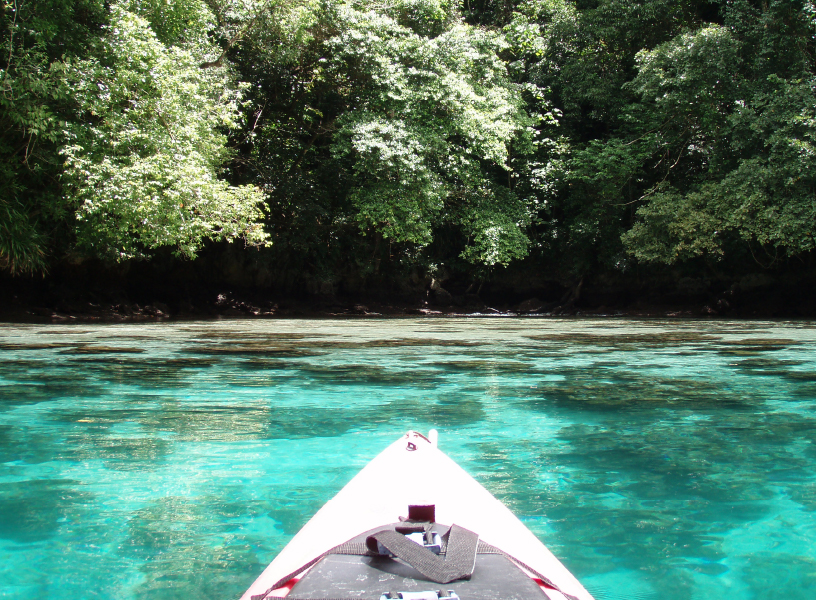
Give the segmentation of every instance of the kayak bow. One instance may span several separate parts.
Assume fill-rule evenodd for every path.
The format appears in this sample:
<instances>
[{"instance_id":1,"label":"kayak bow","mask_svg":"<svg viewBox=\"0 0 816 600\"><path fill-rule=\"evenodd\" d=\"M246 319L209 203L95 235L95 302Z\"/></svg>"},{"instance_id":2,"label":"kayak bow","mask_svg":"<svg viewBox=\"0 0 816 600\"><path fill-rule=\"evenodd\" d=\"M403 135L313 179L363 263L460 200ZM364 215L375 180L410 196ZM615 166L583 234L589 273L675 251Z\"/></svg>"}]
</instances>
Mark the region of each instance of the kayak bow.
<instances>
[{"instance_id":1,"label":"kayak bow","mask_svg":"<svg viewBox=\"0 0 816 600\"><path fill-rule=\"evenodd\" d=\"M377 456L312 517L242 596L242 600L284 597L311 598L412 598L416 600L427 598L490 598L498 600L495 589L505 598L549 598L553 600L593 600L580 583L514 514L437 447L435 429L428 438L411 430ZM515 586L511 571L521 571L524 581Z\"/></svg>"}]
</instances>

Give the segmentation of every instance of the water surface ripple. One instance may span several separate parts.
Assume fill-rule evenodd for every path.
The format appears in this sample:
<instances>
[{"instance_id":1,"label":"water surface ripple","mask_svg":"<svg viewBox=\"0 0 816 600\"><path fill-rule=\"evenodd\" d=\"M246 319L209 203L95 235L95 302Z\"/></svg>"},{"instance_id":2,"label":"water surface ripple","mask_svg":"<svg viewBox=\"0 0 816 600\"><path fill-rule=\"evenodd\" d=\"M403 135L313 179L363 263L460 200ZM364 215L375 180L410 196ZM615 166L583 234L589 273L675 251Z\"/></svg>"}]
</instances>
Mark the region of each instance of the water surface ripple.
<instances>
[{"instance_id":1,"label":"water surface ripple","mask_svg":"<svg viewBox=\"0 0 816 600\"><path fill-rule=\"evenodd\" d=\"M518 515L579 578L598 600L751 600L766 596L810 600L816 595L816 327L811 323L479 318L470 319L411 319L231 321L89 326L0 325L0 598L155 599L236 599L305 521L371 458L407 429L441 429L441 447Z\"/></svg>"}]
</instances>

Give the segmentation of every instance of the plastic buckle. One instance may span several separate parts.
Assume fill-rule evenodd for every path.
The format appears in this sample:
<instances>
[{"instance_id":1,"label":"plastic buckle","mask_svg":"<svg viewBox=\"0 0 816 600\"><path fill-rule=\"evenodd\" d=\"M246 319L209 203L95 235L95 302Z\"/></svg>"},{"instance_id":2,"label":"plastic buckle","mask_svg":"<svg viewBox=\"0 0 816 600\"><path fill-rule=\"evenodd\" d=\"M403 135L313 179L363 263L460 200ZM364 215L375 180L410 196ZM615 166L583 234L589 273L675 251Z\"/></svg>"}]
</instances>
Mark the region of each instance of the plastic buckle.
<instances>
[{"instance_id":1,"label":"plastic buckle","mask_svg":"<svg viewBox=\"0 0 816 600\"><path fill-rule=\"evenodd\" d=\"M442 540L440 534L433 532L420 532L405 533L406 538L438 555L441 553L442 545ZM390 557L395 555L379 542L377 542L377 551L379 555Z\"/></svg>"},{"instance_id":2,"label":"plastic buckle","mask_svg":"<svg viewBox=\"0 0 816 600\"><path fill-rule=\"evenodd\" d=\"M423 532L418 532L414 533L411 533L405 536L405 537L418 544L428 549L435 554L440 554L442 547L442 540L440 534L433 532L421 533Z\"/></svg>"},{"instance_id":3,"label":"plastic buckle","mask_svg":"<svg viewBox=\"0 0 816 600\"><path fill-rule=\"evenodd\" d=\"M379 600L394 600L398 599L403 600L460 600L459 596L452 590L443 591L442 589L437 591L409 592L392 592L382 594Z\"/></svg>"}]
</instances>

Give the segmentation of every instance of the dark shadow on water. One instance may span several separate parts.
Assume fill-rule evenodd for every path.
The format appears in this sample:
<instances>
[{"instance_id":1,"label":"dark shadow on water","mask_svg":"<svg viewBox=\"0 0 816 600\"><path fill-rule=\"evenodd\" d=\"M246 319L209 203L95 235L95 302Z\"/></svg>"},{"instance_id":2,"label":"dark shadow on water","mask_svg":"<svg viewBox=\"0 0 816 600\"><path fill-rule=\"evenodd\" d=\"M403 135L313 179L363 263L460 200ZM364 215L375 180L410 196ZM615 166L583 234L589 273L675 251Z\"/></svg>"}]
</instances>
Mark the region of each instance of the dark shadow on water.
<instances>
[{"instance_id":1,"label":"dark shadow on water","mask_svg":"<svg viewBox=\"0 0 816 600\"><path fill-rule=\"evenodd\" d=\"M404 422L407 418L430 427L455 427L471 425L482 421L485 417L481 401L470 395L458 393L450 395L437 395L425 398L404 398L356 407L323 407L312 405L297 407L279 407L271 410L265 437L273 439L328 437L337 437L361 428L369 429L392 423Z\"/></svg>"},{"instance_id":2,"label":"dark shadow on water","mask_svg":"<svg viewBox=\"0 0 816 600\"><path fill-rule=\"evenodd\" d=\"M76 358L72 360L70 365L87 373L90 378L95 378L108 383L127 385L145 388L178 388L188 386L189 377L218 363L218 358L179 357L169 358L141 357L111 357Z\"/></svg>"},{"instance_id":3,"label":"dark shadow on water","mask_svg":"<svg viewBox=\"0 0 816 600\"><path fill-rule=\"evenodd\" d=\"M184 349L184 353L196 355L217 356L252 357L262 356L285 358L290 358L310 356L316 356L324 354L320 352L293 346L271 346L267 344L252 345L246 343L227 346L208 346L192 347Z\"/></svg>"},{"instance_id":4,"label":"dark shadow on water","mask_svg":"<svg viewBox=\"0 0 816 600\"><path fill-rule=\"evenodd\" d=\"M197 340L202 341L215 340L220 343L241 343L247 340L253 340L261 342L284 340L302 340L320 336L320 334L278 333L272 332L261 332L241 331L239 334L234 331L219 331L211 330L201 333L196 329L190 330L198 333L193 337Z\"/></svg>"},{"instance_id":5,"label":"dark shadow on water","mask_svg":"<svg viewBox=\"0 0 816 600\"><path fill-rule=\"evenodd\" d=\"M722 339L719 335L700 332L687 331L687 332L641 333L592 334L584 333L560 333L528 335L528 339L541 342L553 342L567 345L610 347L622 350L635 350L692 345L705 347Z\"/></svg>"},{"instance_id":6,"label":"dark shadow on water","mask_svg":"<svg viewBox=\"0 0 816 600\"><path fill-rule=\"evenodd\" d=\"M409 387L421 383L426 386L439 380L433 373L427 370L397 368L370 364L338 364L334 365L304 364L299 367L298 376L312 381L321 382L333 386L352 385L375 386L405 386Z\"/></svg>"},{"instance_id":7,"label":"dark shadow on water","mask_svg":"<svg viewBox=\"0 0 816 600\"><path fill-rule=\"evenodd\" d=\"M32 543L49 539L57 533L62 519L80 520L88 511L94 499L92 494L81 491L81 483L73 480L57 479L37 479L11 483L0 483L0 515L5 515L0 521L0 538L11 540L20 543Z\"/></svg>"},{"instance_id":8,"label":"dark shadow on water","mask_svg":"<svg viewBox=\"0 0 816 600\"><path fill-rule=\"evenodd\" d=\"M145 352L143 348L125 347L104 346L92 345L86 345L64 350L62 350L59 354L72 355L81 355L88 354L92 355L99 354L99 355L106 354L140 354Z\"/></svg>"},{"instance_id":9,"label":"dark shadow on water","mask_svg":"<svg viewBox=\"0 0 816 600\"><path fill-rule=\"evenodd\" d=\"M531 410L550 412L572 411L615 412L622 410L638 411L659 408L670 408L674 410L687 407L695 410L734 408L755 404L757 400L740 393L724 390L720 382L704 378L659 377L652 374L639 374L637 370L609 369L586 369L568 367L550 370L549 376L559 376L561 380L537 379L535 391L519 400L520 405Z\"/></svg>"},{"instance_id":10,"label":"dark shadow on water","mask_svg":"<svg viewBox=\"0 0 816 600\"><path fill-rule=\"evenodd\" d=\"M518 361L480 360L448 360L433 363L433 367L447 373L459 373L485 375L509 375L528 374L531 369L530 363Z\"/></svg>"},{"instance_id":11,"label":"dark shadow on water","mask_svg":"<svg viewBox=\"0 0 816 600\"><path fill-rule=\"evenodd\" d=\"M260 358L296 358L322 356L328 352L344 350L391 349L433 347L439 348L446 347L475 347L482 346L483 342L414 338L352 341L344 340L311 340L296 338L291 342L284 338L240 337L227 342L215 344L202 343L181 349L183 353L197 355Z\"/></svg>"},{"instance_id":12,"label":"dark shadow on water","mask_svg":"<svg viewBox=\"0 0 816 600\"><path fill-rule=\"evenodd\" d=\"M434 398L421 398L395 405L396 413L393 417L395 421L403 420L408 416L425 423L427 427L454 428L475 425L485 420L486 414L480 395L463 393L463 391L458 390L453 392L439 394Z\"/></svg>"},{"instance_id":13,"label":"dark shadow on water","mask_svg":"<svg viewBox=\"0 0 816 600\"><path fill-rule=\"evenodd\" d=\"M773 553L765 552L749 557L748 566L744 571L744 576L749 586L758 592L757 598L762 590L773 590L773 596L780 598L811 598L816 597L816 560L810 557L800 556L777 552Z\"/></svg>"},{"instance_id":14,"label":"dark shadow on water","mask_svg":"<svg viewBox=\"0 0 816 600\"><path fill-rule=\"evenodd\" d=\"M104 393L102 387L89 381L78 374L66 373L57 373L45 370L41 372L30 371L16 375L16 380L9 383L0 384L0 413L21 406L53 401L59 398L69 398L73 399L94 397Z\"/></svg>"},{"instance_id":15,"label":"dark shadow on water","mask_svg":"<svg viewBox=\"0 0 816 600\"><path fill-rule=\"evenodd\" d=\"M76 348L80 346L76 343L64 342L50 342L46 343L0 343L0 350L17 351L36 351L56 349Z\"/></svg>"},{"instance_id":16,"label":"dark shadow on water","mask_svg":"<svg viewBox=\"0 0 816 600\"><path fill-rule=\"evenodd\" d=\"M0 364L0 376L9 382L0 385L0 411L19 405L36 403L58 399L100 397L106 394L110 383L147 388L179 388L187 385L189 376L217 363L217 359L188 357L170 358L155 358L129 355L79 356L72 354L70 358L56 362L43 360L11 361Z\"/></svg>"}]
</instances>

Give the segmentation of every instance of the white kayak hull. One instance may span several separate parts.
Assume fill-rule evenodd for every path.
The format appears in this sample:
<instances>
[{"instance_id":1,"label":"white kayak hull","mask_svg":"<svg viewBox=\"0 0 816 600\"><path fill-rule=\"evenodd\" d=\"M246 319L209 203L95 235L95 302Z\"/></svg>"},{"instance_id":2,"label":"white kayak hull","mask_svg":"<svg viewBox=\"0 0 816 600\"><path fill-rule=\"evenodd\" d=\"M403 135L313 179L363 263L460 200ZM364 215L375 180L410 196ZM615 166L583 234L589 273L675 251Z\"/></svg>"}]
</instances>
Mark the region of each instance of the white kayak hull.
<instances>
[{"instance_id":1,"label":"white kayak hull","mask_svg":"<svg viewBox=\"0 0 816 600\"><path fill-rule=\"evenodd\" d=\"M332 499L323 506L286 546L245 593L240 600L250 600L253 595L265 593L276 583L328 551L365 531L398 521L407 514L409 505L434 505L436 523L455 524L479 534L479 539L502 550L537 573L544 575L561 593L547 588L547 595L556 600L561 600L566 593L580 600L594 600L578 581L514 514L438 448L435 443L418 433L409 431L375 458ZM283 596L287 590L282 589L268 597Z\"/></svg>"}]
</instances>

